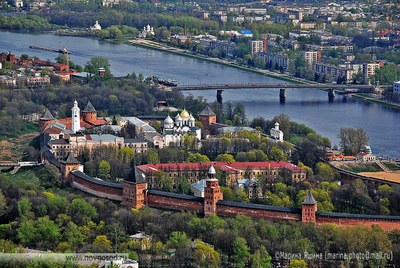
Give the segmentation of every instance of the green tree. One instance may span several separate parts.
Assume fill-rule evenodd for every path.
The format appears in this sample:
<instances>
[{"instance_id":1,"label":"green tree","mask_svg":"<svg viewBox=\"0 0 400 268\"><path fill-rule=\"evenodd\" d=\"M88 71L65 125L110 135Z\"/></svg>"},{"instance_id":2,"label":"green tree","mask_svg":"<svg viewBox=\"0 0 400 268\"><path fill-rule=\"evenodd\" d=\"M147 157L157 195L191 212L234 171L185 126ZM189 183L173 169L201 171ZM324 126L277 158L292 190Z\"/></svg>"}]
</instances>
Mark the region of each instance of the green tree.
<instances>
[{"instance_id":1,"label":"green tree","mask_svg":"<svg viewBox=\"0 0 400 268\"><path fill-rule=\"evenodd\" d=\"M8 210L7 201L2 191L0 189L0 217L2 217L7 211Z\"/></svg>"},{"instance_id":2,"label":"green tree","mask_svg":"<svg viewBox=\"0 0 400 268\"><path fill-rule=\"evenodd\" d=\"M111 66L107 58L106 58L99 56L94 56L87 62L84 69L85 71L96 75L96 76L100 75L98 73L98 69L100 68L104 68L105 70L105 78L110 78L111 76L110 68Z\"/></svg>"},{"instance_id":3,"label":"green tree","mask_svg":"<svg viewBox=\"0 0 400 268\"><path fill-rule=\"evenodd\" d=\"M106 253L108 252L112 252L112 248L110 240L108 239L106 235L97 235L95 239L92 244L92 250L95 252L102 252Z\"/></svg>"},{"instance_id":4,"label":"green tree","mask_svg":"<svg viewBox=\"0 0 400 268\"><path fill-rule=\"evenodd\" d=\"M230 154L220 154L216 157L215 161L226 162L230 163L235 162L235 161L234 157Z\"/></svg>"},{"instance_id":5,"label":"green tree","mask_svg":"<svg viewBox=\"0 0 400 268\"><path fill-rule=\"evenodd\" d=\"M270 159L276 161L285 161L286 159L286 157L284 153L279 147L275 146L271 148L269 156Z\"/></svg>"},{"instance_id":6,"label":"green tree","mask_svg":"<svg viewBox=\"0 0 400 268\"><path fill-rule=\"evenodd\" d=\"M110 177L110 175L111 167L109 162L105 160L101 160L98 167L98 176L103 179L109 179Z\"/></svg>"},{"instance_id":7,"label":"green tree","mask_svg":"<svg viewBox=\"0 0 400 268\"><path fill-rule=\"evenodd\" d=\"M249 253L250 248L248 247L247 242L244 238L240 237L237 237L234 242L233 247L233 262L235 263L235 267L245 267L247 263L247 259L250 255L250 251Z\"/></svg>"},{"instance_id":8,"label":"green tree","mask_svg":"<svg viewBox=\"0 0 400 268\"><path fill-rule=\"evenodd\" d=\"M23 220L17 229L17 236L21 243L26 246L30 246L31 247L35 245L36 239L37 237L36 222L32 220Z\"/></svg>"},{"instance_id":9,"label":"green tree","mask_svg":"<svg viewBox=\"0 0 400 268\"><path fill-rule=\"evenodd\" d=\"M210 162L210 160L207 156L196 152L197 153L188 153L187 161L193 163Z\"/></svg>"},{"instance_id":10,"label":"green tree","mask_svg":"<svg viewBox=\"0 0 400 268\"><path fill-rule=\"evenodd\" d=\"M289 268L307 268L307 265L305 261L303 260L291 259L290 261Z\"/></svg>"},{"instance_id":11,"label":"green tree","mask_svg":"<svg viewBox=\"0 0 400 268\"><path fill-rule=\"evenodd\" d=\"M146 163L152 164L159 163L160 163L159 156L156 150L151 148L150 150L149 148L146 154L145 159Z\"/></svg>"},{"instance_id":12,"label":"green tree","mask_svg":"<svg viewBox=\"0 0 400 268\"><path fill-rule=\"evenodd\" d=\"M73 199L71 204L70 207L70 212L71 216L74 221L75 222L80 225L85 224L91 220L97 218L98 214L96 208L86 201L82 199Z\"/></svg>"},{"instance_id":13,"label":"green tree","mask_svg":"<svg viewBox=\"0 0 400 268\"><path fill-rule=\"evenodd\" d=\"M271 257L267 251L264 246L262 246L254 252L255 253L251 255L251 267L254 268L270 268L271 266L271 262L272 258Z\"/></svg>"},{"instance_id":14,"label":"green tree","mask_svg":"<svg viewBox=\"0 0 400 268\"><path fill-rule=\"evenodd\" d=\"M214 268L219 267L220 263L220 254L212 247L205 244L201 241L196 241L195 244L194 257L195 261L199 266L200 267L209 267L211 268L216 267Z\"/></svg>"},{"instance_id":15,"label":"green tree","mask_svg":"<svg viewBox=\"0 0 400 268\"><path fill-rule=\"evenodd\" d=\"M38 218L36 222L37 240L37 244L42 248L51 248L56 247L54 246L58 244L58 241L61 237L60 229L54 221L50 220L48 216Z\"/></svg>"},{"instance_id":16,"label":"green tree","mask_svg":"<svg viewBox=\"0 0 400 268\"><path fill-rule=\"evenodd\" d=\"M338 135L340 145L343 149L343 150L346 155L357 155L357 154L362 148L364 146L368 145L368 139L364 129L360 128L357 129L353 128L341 128Z\"/></svg>"},{"instance_id":17,"label":"green tree","mask_svg":"<svg viewBox=\"0 0 400 268\"><path fill-rule=\"evenodd\" d=\"M334 172L332 168L326 163L321 162L316 165L317 171L317 177L321 180L332 181L334 178Z\"/></svg>"}]
</instances>

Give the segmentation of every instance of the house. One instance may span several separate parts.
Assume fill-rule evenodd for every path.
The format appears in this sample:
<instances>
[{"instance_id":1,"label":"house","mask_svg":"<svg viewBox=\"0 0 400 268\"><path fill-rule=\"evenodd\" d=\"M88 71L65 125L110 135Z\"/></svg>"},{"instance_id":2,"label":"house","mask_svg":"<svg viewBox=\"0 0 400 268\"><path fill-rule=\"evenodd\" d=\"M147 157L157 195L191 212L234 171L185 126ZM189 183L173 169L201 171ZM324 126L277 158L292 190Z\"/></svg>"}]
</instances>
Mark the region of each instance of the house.
<instances>
[{"instance_id":1,"label":"house","mask_svg":"<svg viewBox=\"0 0 400 268\"><path fill-rule=\"evenodd\" d=\"M374 155L370 153L365 152L361 152L357 154L357 160L363 162L375 161L376 159L375 155Z\"/></svg>"}]
</instances>

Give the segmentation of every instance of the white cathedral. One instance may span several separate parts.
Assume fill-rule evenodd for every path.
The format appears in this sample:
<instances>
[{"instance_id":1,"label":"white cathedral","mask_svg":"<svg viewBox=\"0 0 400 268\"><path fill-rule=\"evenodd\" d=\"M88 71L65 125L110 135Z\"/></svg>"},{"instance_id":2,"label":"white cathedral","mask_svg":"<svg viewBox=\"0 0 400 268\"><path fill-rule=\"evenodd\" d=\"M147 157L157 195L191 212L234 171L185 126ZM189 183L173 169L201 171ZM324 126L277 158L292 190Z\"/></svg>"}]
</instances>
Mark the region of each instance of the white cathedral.
<instances>
[{"instance_id":1,"label":"white cathedral","mask_svg":"<svg viewBox=\"0 0 400 268\"><path fill-rule=\"evenodd\" d=\"M181 141L184 134L190 134L194 135L199 142L201 139L201 129L195 126L195 118L189 113L185 109L180 113L175 116L175 122L169 115L164 121L163 134L165 143L168 147L172 142L178 145L181 145Z\"/></svg>"}]
</instances>

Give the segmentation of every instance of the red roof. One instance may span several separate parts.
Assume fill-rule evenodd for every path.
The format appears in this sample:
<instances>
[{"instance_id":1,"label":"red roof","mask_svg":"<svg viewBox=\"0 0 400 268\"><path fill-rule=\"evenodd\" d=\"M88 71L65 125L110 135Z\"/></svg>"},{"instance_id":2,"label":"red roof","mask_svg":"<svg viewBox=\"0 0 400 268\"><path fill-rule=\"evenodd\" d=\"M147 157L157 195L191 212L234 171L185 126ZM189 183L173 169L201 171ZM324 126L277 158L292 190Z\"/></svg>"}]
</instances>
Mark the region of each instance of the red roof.
<instances>
[{"instance_id":1,"label":"red roof","mask_svg":"<svg viewBox=\"0 0 400 268\"><path fill-rule=\"evenodd\" d=\"M63 130L57 127L53 126L44 130L44 133L51 134L60 134L62 131Z\"/></svg>"},{"instance_id":2,"label":"red roof","mask_svg":"<svg viewBox=\"0 0 400 268\"><path fill-rule=\"evenodd\" d=\"M70 117L66 118L58 119L58 121L66 126L66 129L72 129L72 119L73 118ZM81 118L80 119L80 126L86 128L91 128L94 126L86 122Z\"/></svg>"},{"instance_id":3,"label":"red roof","mask_svg":"<svg viewBox=\"0 0 400 268\"><path fill-rule=\"evenodd\" d=\"M306 172L306 170L299 167L291 163L287 162L236 162L232 163L220 162L196 163L177 163L157 164L153 164L141 165L137 167L141 171L146 173L151 172L155 172L159 170L167 171L188 170L208 170L210 167L212 165L225 172L230 173L237 173L244 169L288 169L294 172Z\"/></svg>"}]
</instances>

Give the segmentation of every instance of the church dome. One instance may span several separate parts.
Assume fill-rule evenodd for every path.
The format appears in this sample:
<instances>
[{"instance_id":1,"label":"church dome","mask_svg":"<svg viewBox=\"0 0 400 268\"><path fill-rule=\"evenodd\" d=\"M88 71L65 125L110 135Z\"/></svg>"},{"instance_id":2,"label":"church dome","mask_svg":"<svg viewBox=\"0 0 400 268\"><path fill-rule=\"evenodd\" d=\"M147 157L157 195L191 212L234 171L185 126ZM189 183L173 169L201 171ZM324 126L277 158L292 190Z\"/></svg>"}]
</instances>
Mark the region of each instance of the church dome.
<instances>
[{"instance_id":1,"label":"church dome","mask_svg":"<svg viewBox=\"0 0 400 268\"><path fill-rule=\"evenodd\" d=\"M182 119L186 119L190 117L190 115L186 110L185 108L181 113L180 116Z\"/></svg>"},{"instance_id":2,"label":"church dome","mask_svg":"<svg viewBox=\"0 0 400 268\"><path fill-rule=\"evenodd\" d=\"M164 124L173 124L174 122L172 118L168 115L168 117L164 120Z\"/></svg>"},{"instance_id":3,"label":"church dome","mask_svg":"<svg viewBox=\"0 0 400 268\"><path fill-rule=\"evenodd\" d=\"M178 113L175 118L175 121L182 121L182 119L180 115Z\"/></svg>"},{"instance_id":4,"label":"church dome","mask_svg":"<svg viewBox=\"0 0 400 268\"><path fill-rule=\"evenodd\" d=\"M208 173L208 174L212 175L210 174L216 174L216 171L214 167L213 166L213 165L209 168Z\"/></svg>"},{"instance_id":5,"label":"church dome","mask_svg":"<svg viewBox=\"0 0 400 268\"><path fill-rule=\"evenodd\" d=\"M189 121L195 122L195 118L191 115L190 116Z\"/></svg>"}]
</instances>

